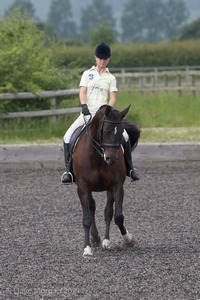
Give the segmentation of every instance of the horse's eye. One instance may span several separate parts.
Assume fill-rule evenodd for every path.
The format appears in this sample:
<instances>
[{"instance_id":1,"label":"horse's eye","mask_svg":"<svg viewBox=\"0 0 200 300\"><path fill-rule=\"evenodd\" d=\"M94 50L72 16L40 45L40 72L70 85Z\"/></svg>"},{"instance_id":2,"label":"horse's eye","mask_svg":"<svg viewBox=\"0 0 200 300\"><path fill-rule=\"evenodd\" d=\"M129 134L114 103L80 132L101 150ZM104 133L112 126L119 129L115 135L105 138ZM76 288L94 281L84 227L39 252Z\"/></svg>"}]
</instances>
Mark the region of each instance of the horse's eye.
<instances>
[{"instance_id":1,"label":"horse's eye","mask_svg":"<svg viewBox=\"0 0 200 300\"><path fill-rule=\"evenodd\" d=\"M104 129L103 133L104 131L104 134L110 134L111 132L110 128L108 131L108 129Z\"/></svg>"},{"instance_id":2,"label":"horse's eye","mask_svg":"<svg viewBox=\"0 0 200 300\"><path fill-rule=\"evenodd\" d=\"M112 128L108 126L104 126L104 130L103 128L104 133L108 134L112 132L113 129Z\"/></svg>"}]
</instances>

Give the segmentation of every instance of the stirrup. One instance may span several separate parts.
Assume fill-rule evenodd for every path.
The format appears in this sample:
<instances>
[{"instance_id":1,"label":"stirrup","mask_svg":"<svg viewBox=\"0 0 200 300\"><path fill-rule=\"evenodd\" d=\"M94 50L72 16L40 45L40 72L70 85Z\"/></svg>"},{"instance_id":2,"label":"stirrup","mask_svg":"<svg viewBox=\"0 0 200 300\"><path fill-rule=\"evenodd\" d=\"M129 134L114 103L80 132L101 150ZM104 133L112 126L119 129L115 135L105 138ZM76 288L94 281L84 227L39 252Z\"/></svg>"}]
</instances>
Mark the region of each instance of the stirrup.
<instances>
[{"instance_id":1,"label":"stirrup","mask_svg":"<svg viewBox=\"0 0 200 300\"><path fill-rule=\"evenodd\" d=\"M140 180L140 176L139 171L135 168L134 167L131 171L130 169L129 176L131 180L131 181L135 181Z\"/></svg>"},{"instance_id":2,"label":"stirrup","mask_svg":"<svg viewBox=\"0 0 200 300\"><path fill-rule=\"evenodd\" d=\"M70 172L66 172L68 171L64 172L62 176L61 175L61 182L62 184L67 185L73 184L74 178L73 179L73 174ZM71 177L70 180L68 180L64 181L62 178L64 178L62 177L66 175L66 176L70 176Z\"/></svg>"}]
</instances>

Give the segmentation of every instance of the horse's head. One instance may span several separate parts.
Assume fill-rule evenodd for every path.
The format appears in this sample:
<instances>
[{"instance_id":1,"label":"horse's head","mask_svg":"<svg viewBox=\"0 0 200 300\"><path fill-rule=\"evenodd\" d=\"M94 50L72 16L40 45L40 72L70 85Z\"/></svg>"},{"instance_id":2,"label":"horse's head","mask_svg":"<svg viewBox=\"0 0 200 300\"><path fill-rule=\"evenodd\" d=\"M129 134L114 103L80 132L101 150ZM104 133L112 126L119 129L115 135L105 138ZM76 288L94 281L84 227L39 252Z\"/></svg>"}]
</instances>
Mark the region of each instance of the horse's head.
<instances>
[{"instance_id":1,"label":"horse's head","mask_svg":"<svg viewBox=\"0 0 200 300\"><path fill-rule=\"evenodd\" d=\"M117 162L118 158L118 151L121 146L122 138L122 134L124 130L123 123L122 121L126 114L128 113L130 106L123 110L124 111L119 111L115 109L108 105L104 105L106 106L101 107L99 111L98 111L93 119L97 127L98 123L97 135L93 144L97 149L97 144L102 156L107 164L111 165Z\"/></svg>"}]
</instances>

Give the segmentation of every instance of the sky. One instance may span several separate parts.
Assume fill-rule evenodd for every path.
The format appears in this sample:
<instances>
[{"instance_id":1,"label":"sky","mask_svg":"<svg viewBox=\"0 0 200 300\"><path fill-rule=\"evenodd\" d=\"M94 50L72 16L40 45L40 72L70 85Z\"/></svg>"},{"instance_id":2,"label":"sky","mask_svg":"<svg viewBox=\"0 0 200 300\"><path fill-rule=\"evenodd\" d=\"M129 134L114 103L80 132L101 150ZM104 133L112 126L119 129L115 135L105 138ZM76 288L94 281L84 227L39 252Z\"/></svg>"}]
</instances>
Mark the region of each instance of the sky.
<instances>
[{"instance_id":1,"label":"sky","mask_svg":"<svg viewBox=\"0 0 200 300\"><path fill-rule=\"evenodd\" d=\"M49 7L52 0L31 0L36 10L36 14L39 18L40 19L45 21L46 20ZM3 16L5 12L5 10L9 8L15 1L13 0L0 0L0 15ZM41 6L41 2L43 2L42 4Z\"/></svg>"},{"instance_id":2,"label":"sky","mask_svg":"<svg viewBox=\"0 0 200 300\"><path fill-rule=\"evenodd\" d=\"M36 15L41 21L45 21L47 20L47 16L51 2L53 0L31 0L34 6L36 11ZM200 18L200 0L184 0L190 12L190 16L189 21L196 20L194 19ZM75 12L73 9L73 14L75 18L80 12L80 11L83 6L83 3L85 2L84 6L85 5L87 5L93 1L91 0L82 0L84 1L77 0L71 0L71 4L73 8L76 7L76 8ZM0 16L4 15L6 9L7 9L13 4L15 0L0 0ZM105 2L109 3L114 9L113 5L114 1L107 1ZM78 12L77 7L80 8ZM118 1L116 0L116 2L120 2ZM122 1L123 3L126 1ZM80 4L81 2L82 6Z\"/></svg>"}]
</instances>

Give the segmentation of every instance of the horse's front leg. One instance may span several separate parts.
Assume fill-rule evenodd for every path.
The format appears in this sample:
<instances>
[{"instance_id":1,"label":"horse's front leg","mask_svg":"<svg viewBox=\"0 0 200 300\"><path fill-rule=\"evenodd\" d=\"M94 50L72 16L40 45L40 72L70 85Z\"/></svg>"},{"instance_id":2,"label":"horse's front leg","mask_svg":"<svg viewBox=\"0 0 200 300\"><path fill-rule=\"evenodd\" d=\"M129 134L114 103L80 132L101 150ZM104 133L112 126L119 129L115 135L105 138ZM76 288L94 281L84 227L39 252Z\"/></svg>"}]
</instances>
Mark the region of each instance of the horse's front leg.
<instances>
[{"instance_id":1,"label":"horse's front leg","mask_svg":"<svg viewBox=\"0 0 200 300\"><path fill-rule=\"evenodd\" d=\"M118 185L118 190L117 188L114 192L115 206L115 214L114 219L117 226L118 226L122 236L123 241L126 246L134 246L136 242L133 237L132 234L130 234L124 225L124 220L123 209L123 205L124 191L123 186L119 187Z\"/></svg>"},{"instance_id":2,"label":"horse's front leg","mask_svg":"<svg viewBox=\"0 0 200 300\"><path fill-rule=\"evenodd\" d=\"M89 199L91 199L92 195L90 195L90 193L84 191L78 187L77 191L79 196L82 208L83 214L83 226L85 235L84 244L84 248L83 257L88 257L92 256L92 253L90 243L90 230L92 223L92 213L90 207Z\"/></svg>"},{"instance_id":3,"label":"horse's front leg","mask_svg":"<svg viewBox=\"0 0 200 300\"><path fill-rule=\"evenodd\" d=\"M91 233L91 240L92 246L97 247L99 246L101 242L101 238L100 237L96 226L95 217L96 205L95 201L91 196L90 203L90 210L92 214L92 218Z\"/></svg>"},{"instance_id":4,"label":"horse's front leg","mask_svg":"<svg viewBox=\"0 0 200 300\"><path fill-rule=\"evenodd\" d=\"M107 203L104 212L105 221L106 227L105 232L105 236L103 241L102 244L103 249L109 249L110 247L110 225L113 215L113 204L114 200L113 193L109 191L107 191Z\"/></svg>"}]
</instances>

